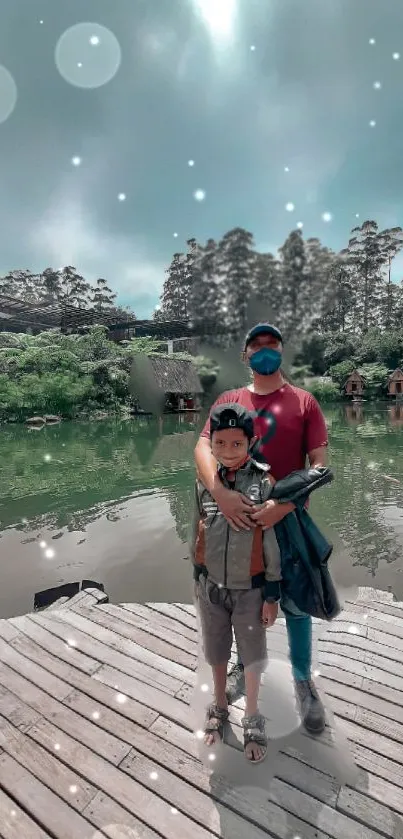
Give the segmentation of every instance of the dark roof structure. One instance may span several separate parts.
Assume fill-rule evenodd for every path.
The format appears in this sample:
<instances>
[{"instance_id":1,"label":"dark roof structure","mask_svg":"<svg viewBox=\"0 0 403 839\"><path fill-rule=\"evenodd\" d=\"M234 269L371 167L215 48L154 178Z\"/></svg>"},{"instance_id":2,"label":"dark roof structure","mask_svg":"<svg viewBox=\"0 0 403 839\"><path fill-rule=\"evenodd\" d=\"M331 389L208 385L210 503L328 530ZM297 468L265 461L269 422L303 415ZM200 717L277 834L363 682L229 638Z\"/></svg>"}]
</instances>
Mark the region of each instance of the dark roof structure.
<instances>
[{"instance_id":1,"label":"dark roof structure","mask_svg":"<svg viewBox=\"0 0 403 839\"><path fill-rule=\"evenodd\" d=\"M153 355L148 356L152 368L156 383L163 393L183 394L187 393L192 394L201 394L203 390L198 374L194 365L190 360L177 359L173 356L168 357Z\"/></svg>"}]
</instances>

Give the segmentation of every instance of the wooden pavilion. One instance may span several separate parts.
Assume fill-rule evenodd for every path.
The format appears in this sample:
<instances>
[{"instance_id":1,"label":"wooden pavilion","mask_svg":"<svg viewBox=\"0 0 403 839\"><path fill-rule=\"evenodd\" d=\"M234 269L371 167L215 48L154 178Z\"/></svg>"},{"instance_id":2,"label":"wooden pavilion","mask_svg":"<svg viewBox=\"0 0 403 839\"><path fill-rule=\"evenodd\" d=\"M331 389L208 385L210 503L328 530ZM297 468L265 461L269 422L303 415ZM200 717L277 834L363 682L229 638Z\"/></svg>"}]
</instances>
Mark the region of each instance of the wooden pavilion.
<instances>
[{"instance_id":1,"label":"wooden pavilion","mask_svg":"<svg viewBox=\"0 0 403 839\"><path fill-rule=\"evenodd\" d=\"M361 398L364 394L366 383L364 378L356 368L350 373L345 382L343 386L343 391L347 396L351 396L354 398Z\"/></svg>"},{"instance_id":2,"label":"wooden pavilion","mask_svg":"<svg viewBox=\"0 0 403 839\"><path fill-rule=\"evenodd\" d=\"M401 368L397 368L389 375L387 383L387 392L388 396L399 398L403 398L403 371Z\"/></svg>"}]
</instances>

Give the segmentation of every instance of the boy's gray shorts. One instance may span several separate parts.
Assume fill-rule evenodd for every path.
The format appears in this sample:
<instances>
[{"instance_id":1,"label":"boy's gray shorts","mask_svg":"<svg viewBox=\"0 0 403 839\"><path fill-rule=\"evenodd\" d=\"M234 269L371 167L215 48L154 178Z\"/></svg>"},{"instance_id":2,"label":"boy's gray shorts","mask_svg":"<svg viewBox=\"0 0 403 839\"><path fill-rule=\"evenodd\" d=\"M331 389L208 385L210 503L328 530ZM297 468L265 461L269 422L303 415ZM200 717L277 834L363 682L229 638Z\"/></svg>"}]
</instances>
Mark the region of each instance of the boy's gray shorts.
<instances>
[{"instance_id":1,"label":"boy's gray shorts","mask_svg":"<svg viewBox=\"0 0 403 839\"><path fill-rule=\"evenodd\" d=\"M204 655L208 664L213 666L230 661L233 632L244 667L255 665L265 665L267 660L266 631L261 619L263 601L262 588L243 590L220 588L203 576L201 576L195 586L196 600L201 622Z\"/></svg>"}]
</instances>

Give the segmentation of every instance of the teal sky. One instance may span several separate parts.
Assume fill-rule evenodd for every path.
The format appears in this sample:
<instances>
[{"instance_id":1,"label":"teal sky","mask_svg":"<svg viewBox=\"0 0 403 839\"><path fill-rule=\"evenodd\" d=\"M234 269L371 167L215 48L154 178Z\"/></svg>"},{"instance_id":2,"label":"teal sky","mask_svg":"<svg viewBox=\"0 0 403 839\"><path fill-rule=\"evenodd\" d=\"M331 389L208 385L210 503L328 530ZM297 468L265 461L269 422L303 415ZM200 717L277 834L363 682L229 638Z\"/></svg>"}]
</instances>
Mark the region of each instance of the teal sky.
<instances>
[{"instance_id":1,"label":"teal sky","mask_svg":"<svg viewBox=\"0 0 403 839\"><path fill-rule=\"evenodd\" d=\"M149 317L157 302L173 251L185 249L186 238L218 238L233 226L244 226L254 234L257 247L275 252L295 225L302 222L304 237L316 236L335 250L346 246L351 228L370 217L382 227L403 224L403 0L152 0L1 0L0 61L0 272L27 267L35 271L72 264L90 281L103 276L117 293L120 303L131 305L139 317ZM403 276L403 257L396 259L393 279Z\"/></svg>"}]
</instances>

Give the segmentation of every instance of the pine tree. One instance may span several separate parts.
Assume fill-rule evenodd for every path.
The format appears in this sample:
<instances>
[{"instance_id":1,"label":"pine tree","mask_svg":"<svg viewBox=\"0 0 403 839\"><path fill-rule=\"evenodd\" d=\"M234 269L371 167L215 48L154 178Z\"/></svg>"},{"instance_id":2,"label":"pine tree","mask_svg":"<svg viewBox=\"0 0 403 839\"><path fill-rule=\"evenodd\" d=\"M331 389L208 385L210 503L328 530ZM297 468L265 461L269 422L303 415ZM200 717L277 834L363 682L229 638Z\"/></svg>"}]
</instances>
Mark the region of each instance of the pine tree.
<instances>
[{"instance_id":1,"label":"pine tree","mask_svg":"<svg viewBox=\"0 0 403 839\"><path fill-rule=\"evenodd\" d=\"M258 305L264 315L260 319L272 321L277 324L280 320L281 306L281 277L279 261L270 253L257 253L253 278L253 291Z\"/></svg>"},{"instance_id":2,"label":"pine tree","mask_svg":"<svg viewBox=\"0 0 403 839\"><path fill-rule=\"evenodd\" d=\"M334 260L328 275L329 296L324 307L318 326L321 333L332 332L344 332L353 327L351 314L355 311L355 298L356 292L352 282L351 273L344 257L337 255Z\"/></svg>"},{"instance_id":3,"label":"pine tree","mask_svg":"<svg viewBox=\"0 0 403 839\"><path fill-rule=\"evenodd\" d=\"M234 228L224 235L219 243L217 251L217 275L221 290L222 309L226 317L228 331L234 341L238 339L245 330L247 325L248 303L250 296L253 291L254 277L256 262L256 255L253 249L253 235L242 228Z\"/></svg>"},{"instance_id":4,"label":"pine tree","mask_svg":"<svg viewBox=\"0 0 403 839\"><path fill-rule=\"evenodd\" d=\"M215 342L218 335L224 331L225 313L224 300L221 299L222 291L217 272L217 244L213 239L209 239L204 248L199 247L193 268L193 280L189 300L189 312L190 320L195 331L199 335Z\"/></svg>"},{"instance_id":5,"label":"pine tree","mask_svg":"<svg viewBox=\"0 0 403 839\"><path fill-rule=\"evenodd\" d=\"M188 281L188 272L186 260L186 256L181 253L175 253L169 267L166 272L166 276L161 297L161 311L162 319L167 320L187 320L187 301L184 291L187 287Z\"/></svg>"},{"instance_id":6,"label":"pine tree","mask_svg":"<svg viewBox=\"0 0 403 839\"><path fill-rule=\"evenodd\" d=\"M306 303L308 295L309 281L309 276L307 272L305 249L301 231L292 230L284 244L279 250L280 258L280 301L279 324L286 339L292 335L298 336L304 332L304 320L306 316Z\"/></svg>"}]
</instances>

